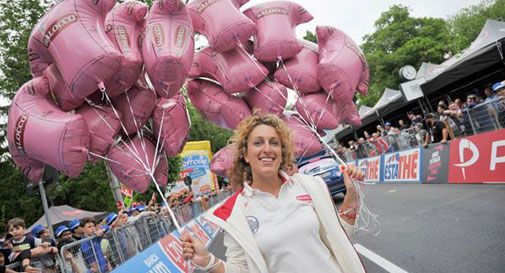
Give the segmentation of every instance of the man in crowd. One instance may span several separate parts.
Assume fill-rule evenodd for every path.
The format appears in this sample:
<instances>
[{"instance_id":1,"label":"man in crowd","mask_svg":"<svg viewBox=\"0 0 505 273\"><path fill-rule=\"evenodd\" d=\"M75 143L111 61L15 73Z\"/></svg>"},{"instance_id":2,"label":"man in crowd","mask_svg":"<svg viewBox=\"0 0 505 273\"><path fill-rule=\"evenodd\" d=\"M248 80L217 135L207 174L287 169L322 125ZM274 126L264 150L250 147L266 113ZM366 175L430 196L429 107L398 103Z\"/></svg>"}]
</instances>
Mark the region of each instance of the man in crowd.
<instances>
[{"instance_id":1,"label":"man in crowd","mask_svg":"<svg viewBox=\"0 0 505 273\"><path fill-rule=\"evenodd\" d=\"M406 113L408 114L407 115L409 119L411 122L412 126L413 126L418 123L422 123L422 117L418 116L415 115L414 112L410 111Z\"/></svg>"},{"instance_id":2,"label":"man in crowd","mask_svg":"<svg viewBox=\"0 0 505 273\"><path fill-rule=\"evenodd\" d=\"M435 115L431 113L430 113L426 115L426 123L427 125L430 129L430 134L432 135L433 139L433 143L439 143L439 142L443 144L450 140L450 136L448 131L444 122L435 119Z\"/></svg>"},{"instance_id":3,"label":"man in crowd","mask_svg":"<svg viewBox=\"0 0 505 273\"><path fill-rule=\"evenodd\" d=\"M421 123L417 123L415 126L416 135L416 139L419 144L420 145L425 148L428 146L431 141L431 138L429 133L423 128L423 124Z\"/></svg>"}]
</instances>

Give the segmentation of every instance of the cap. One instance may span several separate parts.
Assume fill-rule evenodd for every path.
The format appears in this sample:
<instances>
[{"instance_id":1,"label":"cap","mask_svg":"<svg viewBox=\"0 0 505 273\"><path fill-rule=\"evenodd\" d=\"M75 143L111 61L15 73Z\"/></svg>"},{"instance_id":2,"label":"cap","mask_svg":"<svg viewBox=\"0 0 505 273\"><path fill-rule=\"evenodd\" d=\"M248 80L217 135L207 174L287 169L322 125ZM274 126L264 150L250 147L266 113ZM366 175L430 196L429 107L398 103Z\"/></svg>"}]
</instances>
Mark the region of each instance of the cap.
<instances>
[{"instance_id":1,"label":"cap","mask_svg":"<svg viewBox=\"0 0 505 273\"><path fill-rule=\"evenodd\" d=\"M389 122L389 121L385 123L385 126L391 126L392 125L391 122Z\"/></svg>"},{"instance_id":2,"label":"cap","mask_svg":"<svg viewBox=\"0 0 505 273\"><path fill-rule=\"evenodd\" d=\"M41 224L39 224L34 227L33 228L31 232L33 237L37 237L38 238L40 233L46 228Z\"/></svg>"},{"instance_id":3,"label":"cap","mask_svg":"<svg viewBox=\"0 0 505 273\"><path fill-rule=\"evenodd\" d=\"M107 233L110 231L110 226L108 225L102 225L102 228L106 234Z\"/></svg>"},{"instance_id":4,"label":"cap","mask_svg":"<svg viewBox=\"0 0 505 273\"><path fill-rule=\"evenodd\" d=\"M129 208L128 211L129 214L136 210L139 211L138 207L133 206Z\"/></svg>"},{"instance_id":5,"label":"cap","mask_svg":"<svg viewBox=\"0 0 505 273\"><path fill-rule=\"evenodd\" d=\"M505 84L502 82L498 82L492 85L492 90L495 91L499 90L505 87Z\"/></svg>"},{"instance_id":6,"label":"cap","mask_svg":"<svg viewBox=\"0 0 505 273\"><path fill-rule=\"evenodd\" d=\"M414 112L413 111L409 111L408 110L407 115L414 114Z\"/></svg>"},{"instance_id":7,"label":"cap","mask_svg":"<svg viewBox=\"0 0 505 273\"><path fill-rule=\"evenodd\" d=\"M115 213L111 213L106 217L105 221L107 225L111 225L117 218L118 215Z\"/></svg>"},{"instance_id":8,"label":"cap","mask_svg":"<svg viewBox=\"0 0 505 273\"><path fill-rule=\"evenodd\" d=\"M136 207L138 208L137 209L141 212L145 210L146 208L146 206L140 205Z\"/></svg>"},{"instance_id":9,"label":"cap","mask_svg":"<svg viewBox=\"0 0 505 273\"><path fill-rule=\"evenodd\" d=\"M72 231L78 227L80 226L80 222L79 219L74 219L70 221L69 225L69 229Z\"/></svg>"},{"instance_id":10,"label":"cap","mask_svg":"<svg viewBox=\"0 0 505 273\"><path fill-rule=\"evenodd\" d=\"M432 113L429 113L425 115L426 120L427 119L429 118L433 118L436 116Z\"/></svg>"},{"instance_id":11,"label":"cap","mask_svg":"<svg viewBox=\"0 0 505 273\"><path fill-rule=\"evenodd\" d=\"M57 227L55 231L55 233L56 237L60 237L62 233L66 231L70 231L70 230L67 226L63 225L62 225L58 227Z\"/></svg>"}]
</instances>

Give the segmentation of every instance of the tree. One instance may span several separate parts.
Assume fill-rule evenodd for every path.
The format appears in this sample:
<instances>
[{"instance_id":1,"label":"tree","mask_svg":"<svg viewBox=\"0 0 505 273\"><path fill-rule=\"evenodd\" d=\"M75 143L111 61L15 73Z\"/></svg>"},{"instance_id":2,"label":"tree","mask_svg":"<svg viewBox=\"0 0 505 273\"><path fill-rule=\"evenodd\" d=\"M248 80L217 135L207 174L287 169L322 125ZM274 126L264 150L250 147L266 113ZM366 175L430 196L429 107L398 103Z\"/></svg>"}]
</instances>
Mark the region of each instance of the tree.
<instances>
[{"instance_id":1,"label":"tree","mask_svg":"<svg viewBox=\"0 0 505 273\"><path fill-rule=\"evenodd\" d=\"M442 62L444 53L452 51L451 40L447 26L443 19L429 18L415 18L410 16L408 7L400 5L394 5L387 11L382 13L379 19L375 21L375 32L364 37L364 42L362 48L369 64L371 79L369 90L369 95L365 97L359 96L360 103L365 105L372 106L380 97L386 87L395 88L399 85L400 81L398 74L399 69L403 66L408 64L418 67L424 62L438 63Z\"/></svg>"},{"instance_id":2,"label":"tree","mask_svg":"<svg viewBox=\"0 0 505 273\"><path fill-rule=\"evenodd\" d=\"M451 53L455 54L466 48L476 39L485 23L486 19L505 20L505 0L487 0L478 4L463 9L448 20L448 24L451 35L453 37L452 42L452 46L455 51Z\"/></svg>"},{"instance_id":3,"label":"tree","mask_svg":"<svg viewBox=\"0 0 505 273\"><path fill-rule=\"evenodd\" d=\"M306 35L302 38L306 40L317 44L317 39L316 35L312 32L310 31L306 31Z\"/></svg>"}]
</instances>

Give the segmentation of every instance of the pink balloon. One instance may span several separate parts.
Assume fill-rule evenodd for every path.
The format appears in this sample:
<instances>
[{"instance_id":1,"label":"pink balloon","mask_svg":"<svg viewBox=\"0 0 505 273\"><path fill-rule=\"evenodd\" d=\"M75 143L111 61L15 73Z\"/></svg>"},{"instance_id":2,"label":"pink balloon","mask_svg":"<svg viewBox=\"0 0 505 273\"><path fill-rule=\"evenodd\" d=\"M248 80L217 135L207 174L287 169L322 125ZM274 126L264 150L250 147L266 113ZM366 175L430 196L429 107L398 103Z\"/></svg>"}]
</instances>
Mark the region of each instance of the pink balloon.
<instances>
[{"instance_id":1,"label":"pink balloon","mask_svg":"<svg viewBox=\"0 0 505 273\"><path fill-rule=\"evenodd\" d=\"M189 12L185 5L179 0L158 0L153 3L147 22L147 27L145 32L145 36L142 41L142 53L144 60L146 70L153 85L158 95L165 98L170 98L176 95L179 91L187 76L192 64L194 52L194 47L193 30L190 19Z\"/></svg>"},{"instance_id":2,"label":"pink balloon","mask_svg":"<svg viewBox=\"0 0 505 273\"><path fill-rule=\"evenodd\" d=\"M139 45L139 39L144 27L145 20L148 10L148 6L142 2L136 1L128 1L114 7L112 11L107 14L105 22L105 30L108 37L114 45L121 53L124 57L119 70L106 82L107 94L111 97L115 97L123 93L134 85L142 70L143 63L142 54Z\"/></svg>"},{"instance_id":3,"label":"pink balloon","mask_svg":"<svg viewBox=\"0 0 505 273\"><path fill-rule=\"evenodd\" d=\"M256 61L247 53L245 49L241 47L222 53L215 52L211 48L207 47L196 54L192 68L190 71L190 77L209 77L219 82L227 93L234 93L246 91L262 82L268 74L268 70L260 63Z\"/></svg>"},{"instance_id":4,"label":"pink balloon","mask_svg":"<svg viewBox=\"0 0 505 273\"><path fill-rule=\"evenodd\" d=\"M90 152L101 156L105 156L114 142L115 141L115 137L118 133L121 127L120 120L116 115L111 107L107 106L91 106L86 104L76 110L77 114L81 115L86 122L90 138ZM95 161L99 158L91 154L92 161Z\"/></svg>"},{"instance_id":5,"label":"pink balloon","mask_svg":"<svg viewBox=\"0 0 505 273\"><path fill-rule=\"evenodd\" d=\"M80 174L87 160L89 141L88 129L84 120L81 116L64 112L57 108L46 96L50 86L44 77L39 77L24 84L17 93L14 98L8 114L7 136L9 147L13 158L24 157L49 165L71 177L75 177ZM41 166L35 163L35 169ZM29 176L35 177L28 172Z\"/></svg>"},{"instance_id":6,"label":"pink balloon","mask_svg":"<svg viewBox=\"0 0 505 273\"><path fill-rule=\"evenodd\" d=\"M332 108L334 102L329 96L326 92L322 91L317 93L309 94L300 98L299 99L296 104L296 108L298 113L302 116L305 121L310 123L316 126L320 130L327 130L334 129L338 127L340 120L340 116L333 115Z\"/></svg>"},{"instance_id":7,"label":"pink balloon","mask_svg":"<svg viewBox=\"0 0 505 273\"><path fill-rule=\"evenodd\" d=\"M126 143L122 142L110 149L107 156L110 160L109 162L112 173L117 177L119 181L135 191L143 193L147 190L151 180L150 172L155 168L154 160L155 154L155 145L147 138L135 136L131 141Z\"/></svg>"},{"instance_id":8,"label":"pink balloon","mask_svg":"<svg viewBox=\"0 0 505 273\"><path fill-rule=\"evenodd\" d=\"M168 182L169 170L168 160L165 154L163 153L157 156L159 156L159 161L154 173L154 177L156 178L156 182L161 186L165 187L166 186Z\"/></svg>"},{"instance_id":9,"label":"pink balloon","mask_svg":"<svg viewBox=\"0 0 505 273\"><path fill-rule=\"evenodd\" d=\"M236 153L235 147L232 143L223 148L218 151L213 157L210 166L211 164L211 171L217 175L223 177L227 177L227 171L232 167L235 151Z\"/></svg>"},{"instance_id":10,"label":"pink balloon","mask_svg":"<svg viewBox=\"0 0 505 273\"><path fill-rule=\"evenodd\" d=\"M289 88L298 90L301 94L315 93L322 89L318 82L317 66L319 61L318 50L317 45L311 42L303 40L298 40L299 44L303 46L302 50L294 57L286 61L285 66L280 65L274 75L275 79Z\"/></svg>"},{"instance_id":11,"label":"pink balloon","mask_svg":"<svg viewBox=\"0 0 505 273\"><path fill-rule=\"evenodd\" d=\"M59 1L45 14L34 28L28 41L29 57L32 74L36 76L43 72L50 63L49 60L54 61L60 70L66 85L74 96L82 98L92 93L99 88L104 89L103 83L111 77L118 69L122 60L122 56L107 38L104 30L103 23L106 13L110 11L115 4L115 0L90 1L86 0L75 0L73 1Z\"/></svg>"},{"instance_id":12,"label":"pink balloon","mask_svg":"<svg viewBox=\"0 0 505 273\"><path fill-rule=\"evenodd\" d=\"M319 52L318 78L321 85L335 100L351 101L354 96L355 90L358 89L362 95L367 93L369 81L368 76L368 66L365 58L360 49L350 37L340 30L332 27L325 27L317 26L316 31L318 40Z\"/></svg>"},{"instance_id":13,"label":"pink balloon","mask_svg":"<svg viewBox=\"0 0 505 273\"><path fill-rule=\"evenodd\" d=\"M259 109L269 113L282 114L286 105L287 101L288 93L286 87L281 84L274 82L270 83L264 82L255 88L250 90L247 94L244 99L252 110Z\"/></svg>"},{"instance_id":14,"label":"pink balloon","mask_svg":"<svg viewBox=\"0 0 505 273\"><path fill-rule=\"evenodd\" d=\"M54 102L64 111L70 111L75 109L79 107L84 103L84 99L74 96L65 83L63 78L61 74L56 65L53 63L42 73L48 80L50 88L50 94Z\"/></svg>"},{"instance_id":15,"label":"pink balloon","mask_svg":"<svg viewBox=\"0 0 505 273\"><path fill-rule=\"evenodd\" d=\"M296 157L304 157L309 156L321 151L323 148L319 140L315 135L308 127L308 126L302 123L293 117L283 117L283 119L291 130L294 140L294 144L295 150L294 152Z\"/></svg>"},{"instance_id":16,"label":"pink balloon","mask_svg":"<svg viewBox=\"0 0 505 273\"><path fill-rule=\"evenodd\" d=\"M132 134L144 126L150 117L156 105L157 96L155 92L147 87L139 83L135 85L129 90L121 96L112 99L114 107L122 114L122 123L128 135Z\"/></svg>"},{"instance_id":17,"label":"pink balloon","mask_svg":"<svg viewBox=\"0 0 505 273\"><path fill-rule=\"evenodd\" d=\"M209 81L197 80L191 80L188 84L188 96L197 110L208 119L219 126L224 128L235 129L240 122L241 121L252 114L250 109L242 98L235 97L225 93L221 87Z\"/></svg>"},{"instance_id":18,"label":"pink balloon","mask_svg":"<svg viewBox=\"0 0 505 273\"><path fill-rule=\"evenodd\" d=\"M256 32L256 26L253 22L240 12L239 8L250 0L195 0L188 4L190 11L191 17L194 29L205 36L209 42L212 49L217 52L224 52L233 49L239 43L245 44L247 40Z\"/></svg>"},{"instance_id":19,"label":"pink balloon","mask_svg":"<svg viewBox=\"0 0 505 273\"><path fill-rule=\"evenodd\" d=\"M31 159L27 157L16 155L15 156L11 153L11 157L14 163L17 167L32 183L36 183L37 185L42 180L44 173L44 164L36 160ZM11 151L9 148L9 152L12 152Z\"/></svg>"},{"instance_id":20,"label":"pink balloon","mask_svg":"<svg viewBox=\"0 0 505 273\"><path fill-rule=\"evenodd\" d=\"M361 126L361 120L359 116L358 110L354 102L348 102L341 100L332 100L333 102L328 104L329 109L331 113L340 119L339 123L349 124L357 127Z\"/></svg>"},{"instance_id":21,"label":"pink balloon","mask_svg":"<svg viewBox=\"0 0 505 273\"><path fill-rule=\"evenodd\" d=\"M182 151L187 140L190 128L190 122L185 101L183 95L180 94L170 99L165 99L163 98L159 100L154 110L153 115L154 134L156 138L159 138L160 144L168 157L174 157Z\"/></svg>"},{"instance_id":22,"label":"pink balloon","mask_svg":"<svg viewBox=\"0 0 505 273\"><path fill-rule=\"evenodd\" d=\"M255 39L254 56L261 61L275 61L280 58L285 60L294 56L299 53L302 47L298 42L296 38L295 27L300 24L308 22L312 20L313 16L301 6L295 3L286 1L273 1L254 6L244 11L244 14L256 23L258 30Z\"/></svg>"}]
</instances>

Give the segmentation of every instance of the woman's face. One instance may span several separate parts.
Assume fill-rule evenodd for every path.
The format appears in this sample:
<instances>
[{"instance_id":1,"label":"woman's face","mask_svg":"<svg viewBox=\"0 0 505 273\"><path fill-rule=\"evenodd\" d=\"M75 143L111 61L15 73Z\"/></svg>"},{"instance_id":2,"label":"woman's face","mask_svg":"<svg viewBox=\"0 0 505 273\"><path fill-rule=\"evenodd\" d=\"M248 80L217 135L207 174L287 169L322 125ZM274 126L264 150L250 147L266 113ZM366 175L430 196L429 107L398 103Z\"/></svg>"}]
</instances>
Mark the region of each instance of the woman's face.
<instances>
[{"instance_id":1,"label":"woman's face","mask_svg":"<svg viewBox=\"0 0 505 273\"><path fill-rule=\"evenodd\" d=\"M250 164L253 177L260 177L277 176L282 160L282 147L281 140L276 131L273 127L265 125L257 125L251 132L248 137L247 144L247 151L245 157L245 161Z\"/></svg>"}]
</instances>

